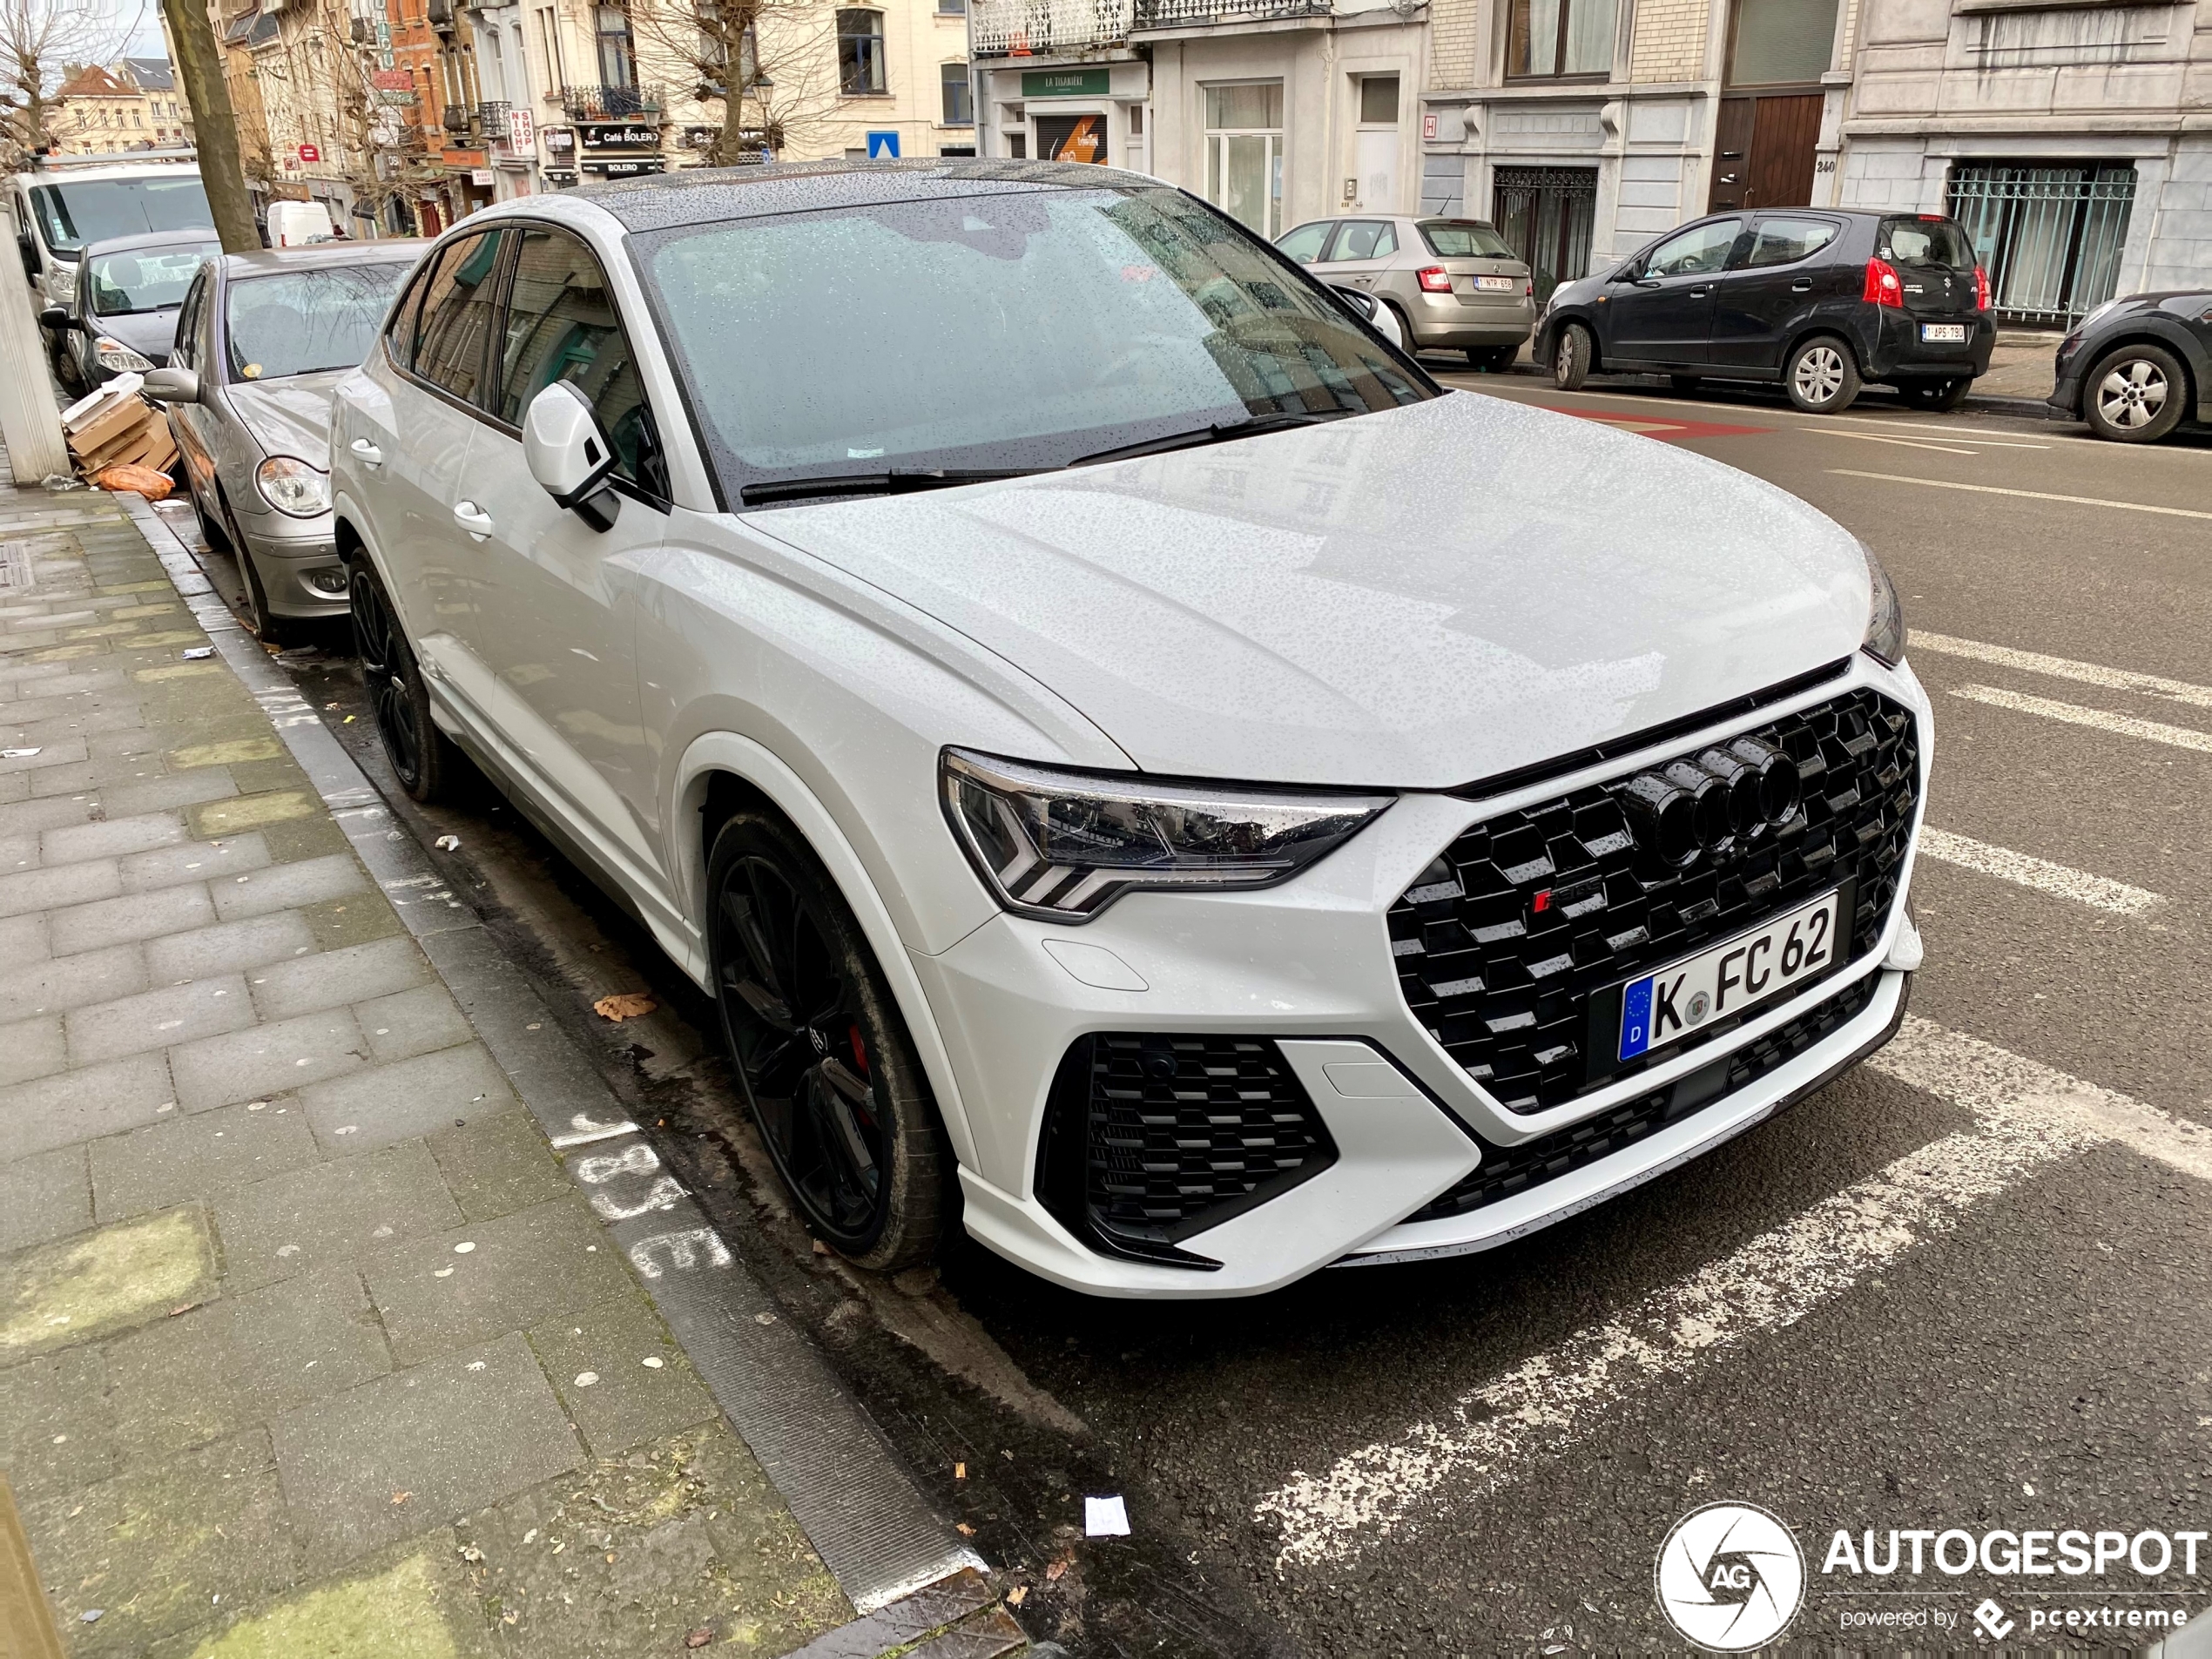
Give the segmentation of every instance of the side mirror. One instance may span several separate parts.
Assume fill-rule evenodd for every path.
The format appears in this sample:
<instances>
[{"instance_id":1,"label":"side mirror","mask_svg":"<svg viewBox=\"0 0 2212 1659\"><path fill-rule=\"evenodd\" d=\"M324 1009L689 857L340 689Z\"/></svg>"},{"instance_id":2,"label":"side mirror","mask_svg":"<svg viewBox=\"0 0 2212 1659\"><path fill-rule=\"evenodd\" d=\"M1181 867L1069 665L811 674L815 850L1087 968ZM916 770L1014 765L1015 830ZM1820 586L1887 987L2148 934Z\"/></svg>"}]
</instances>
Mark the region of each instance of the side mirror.
<instances>
[{"instance_id":1,"label":"side mirror","mask_svg":"<svg viewBox=\"0 0 2212 1659\"><path fill-rule=\"evenodd\" d=\"M40 326L50 332L58 334L64 332L71 327L71 320L65 308L58 305L48 305L41 310L38 320Z\"/></svg>"},{"instance_id":2,"label":"side mirror","mask_svg":"<svg viewBox=\"0 0 2212 1659\"><path fill-rule=\"evenodd\" d=\"M145 374L141 390L149 398L161 403L196 403L200 401L200 389L198 376L192 370L172 366L151 370Z\"/></svg>"},{"instance_id":3,"label":"side mirror","mask_svg":"<svg viewBox=\"0 0 2212 1659\"><path fill-rule=\"evenodd\" d=\"M574 511L594 529L610 529L619 513L620 496L607 484L616 465L615 453L590 404L580 390L567 381L556 381L536 395L526 411L523 435L525 462L532 475L562 509Z\"/></svg>"}]
</instances>

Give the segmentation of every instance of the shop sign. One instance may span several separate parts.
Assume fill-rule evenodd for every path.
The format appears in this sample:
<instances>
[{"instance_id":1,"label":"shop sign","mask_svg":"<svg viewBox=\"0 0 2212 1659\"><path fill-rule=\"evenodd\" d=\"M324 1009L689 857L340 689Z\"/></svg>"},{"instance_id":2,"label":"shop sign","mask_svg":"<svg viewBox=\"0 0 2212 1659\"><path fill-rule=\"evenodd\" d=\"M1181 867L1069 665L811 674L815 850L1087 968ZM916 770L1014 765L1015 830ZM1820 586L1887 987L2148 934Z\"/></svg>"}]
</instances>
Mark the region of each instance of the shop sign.
<instances>
[{"instance_id":1,"label":"shop sign","mask_svg":"<svg viewBox=\"0 0 2212 1659\"><path fill-rule=\"evenodd\" d=\"M318 164L321 158L319 146L312 144L301 144L297 148L298 159L303 165Z\"/></svg>"},{"instance_id":2,"label":"shop sign","mask_svg":"<svg viewBox=\"0 0 2212 1659\"><path fill-rule=\"evenodd\" d=\"M1107 161L1107 137L1105 118L1096 113L1076 116L1035 116L1039 159L1103 164Z\"/></svg>"},{"instance_id":3,"label":"shop sign","mask_svg":"<svg viewBox=\"0 0 2212 1659\"><path fill-rule=\"evenodd\" d=\"M549 155L558 159L573 157L576 148L576 136L573 130L566 127L544 128L542 135Z\"/></svg>"},{"instance_id":4,"label":"shop sign","mask_svg":"<svg viewBox=\"0 0 2212 1659\"><path fill-rule=\"evenodd\" d=\"M493 170L488 167L472 168L469 177L471 185L482 187L491 187L496 180Z\"/></svg>"},{"instance_id":5,"label":"shop sign","mask_svg":"<svg viewBox=\"0 0 2212 1659\"><path fill-rule=\"evenodd\" d=\"M1104 97L1109 94L1111 71L1107 67L1083 69L1024 71L1022 76L1022 89L1023 98L1072 97Z\"/></svg>"},{"instance_id":6,"label":"shop sign","mask_svg":"<svg viewBox=\"0 0 2212 1659\"><path fill-rule=\"evenodd\" d=\"M412 90L413 83L410 72L405 70L387 68L373 71L371 75L372 84L380 90L395 91Z\"/></svg>"},{"instance_id":7,"label":"shop sign","mask_svg":"<svg viewBox=\"0 0 2212 1659\"><path fill-rule=\"evenodd\" d=\"M625 159L604 159L590 161L584 164L585 169L609 179L629 177L664 172L665 164L661 157Z\"/></svg>"},{"instance_id":8,"label":"shop sign","mask_svg":"<svg viewBox=\"0 0 2212 1659\"><path fill-rule=\"evenodd\" d=\"M656 126L640 123L618 123L615 124L585 125L582 130L582 142L586 149L658 149L660 133Z\"/></svg>"},{"instance_id":9,"label":"shop sign","mask_svg":"<svg viewBox=\"0 0 2212 1659\"><path fill-rule=\"evenodd\" d=\"M529 111L518 108L509 110L507 116L509 145L511 149L521 150L531 148L534 143L533 118Z\"/></svg>"}]
</instances>

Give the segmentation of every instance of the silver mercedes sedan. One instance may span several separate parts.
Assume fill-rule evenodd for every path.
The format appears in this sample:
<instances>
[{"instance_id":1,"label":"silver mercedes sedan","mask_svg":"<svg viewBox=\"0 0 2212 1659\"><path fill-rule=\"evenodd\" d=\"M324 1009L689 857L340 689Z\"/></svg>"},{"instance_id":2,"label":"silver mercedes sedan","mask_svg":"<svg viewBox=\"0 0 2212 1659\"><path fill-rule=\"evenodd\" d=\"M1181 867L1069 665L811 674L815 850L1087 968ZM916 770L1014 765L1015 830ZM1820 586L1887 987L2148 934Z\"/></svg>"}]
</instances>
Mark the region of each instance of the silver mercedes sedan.
<instances>
[{"instance_id":1,"label":"silver mercedes sedan","mask_svg":"<svg viewBox=\"0 0 2212 1659\"><path fill-rule=\"evenodd\" d=\"M329 485L328 432L331 388L368 354L392 298L417 262L426 244L409 239L224 255L204 263L185 297L168 364L147 374L144 391L167 407L190 491L211 545L235 553L246 583L257 632L269 643L284 643L303 621L345 615L348 605L346 572L334 546Z\"/></svg>"}]
</instances>

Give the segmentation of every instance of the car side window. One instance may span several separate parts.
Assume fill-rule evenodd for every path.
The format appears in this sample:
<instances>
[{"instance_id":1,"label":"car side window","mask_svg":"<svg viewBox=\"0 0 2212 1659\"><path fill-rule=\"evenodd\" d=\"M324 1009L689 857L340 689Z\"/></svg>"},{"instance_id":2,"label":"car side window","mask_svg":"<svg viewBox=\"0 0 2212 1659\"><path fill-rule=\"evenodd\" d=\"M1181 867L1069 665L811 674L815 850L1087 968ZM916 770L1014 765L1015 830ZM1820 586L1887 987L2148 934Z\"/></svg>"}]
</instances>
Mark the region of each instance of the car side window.
<instances>
[{"instance_id":1,"label":"car side window","mask_svg":"<svg viewBox=\"0 0 2212 1659\"><path fill-rule=\"evenodd\" d=\"M1277 246L1281 253L1302 265L1310 265L1317 260L1334 226L1335 221L1318 221L1297 227L1281 238Z\"/></svg>"},{"instance_id":2,"label":"car side window","mask_svg":"<svg viewBox=\"0 0 2212 1659\"><path fill-rule=\"evenodd\" d=\"M636 364L604 271L588 247L563 231L528 227L519 232L519 246L503 327L497 413L509 424L519 427L535 396L556 381L570 382L590 400L615 449L617 474L664 498L667 492L661 469L657 438Z\"/></svg>"},{"instance_id":3,"label":"car side window","mask_svg":"<svg viewBox=\"0 0 2212 1659\"><path fill-rule=\"evenodd\" d=\"M1394 228L1388 222L1352 220L1343 223L1327 257L1330 261L1377 259L1389 256L1396 251Z\"/></svg>"},{"instance_id":4,"label":"car side window","mask_svg":"<svg viewBox=\"0 0 2212 1659\"><path fill-rule=\"evenodd\" d=\"M429 266L432 262L416 274L387 326L385 333L386 349L392 362L402 370L412 369L416 334L424 298L435 272Z\"/></svg>"},{"instance_id":5,"label":"car side window","mask_svg":"<svg viewBox=\"0 0 2212 1659\"><path fill-rule=\"evenodd\" d=\"M1755 239L1745 264L1747 268L1785 265L1803 260L1835 240L1839 228L1832 222L1805 219L1767 218L1758 221Z\"/></svg>"},{"instance_id":6,"label":"car side window","mask_svg":"<svg viewBox=\"0 0 2212 1659\"><path fill-rule=\"evenodd\" d=\"M198 333L210 282L209 268L203 266L192 282L179 312L175 337L170 360L172 364L187 368L196 368Z\"/></svg>"},{"instance_id":7,"label":"car side window","mask_svg":"<svg viewBox=\"0 0 2212 1659\"><path fill-rule=\"evenodd\" d=\"M495 232L455 244L441 260L424 293L411 371L466 402L482 403L486 348L495 306L501 233Z\"/></svg>"},{"instance_id":8,"label":"car side window","mask_svg":"<svg viewBox=\"0 0 2212 1659\"><path fill-rule=\"evenodd\" d=\"M1696 226L1661 243L1642 262L1642 276L1657 278L1713 274L1723 268L1741 228L1741 221L1731 219Z\"/></svg>"}]
</instances>

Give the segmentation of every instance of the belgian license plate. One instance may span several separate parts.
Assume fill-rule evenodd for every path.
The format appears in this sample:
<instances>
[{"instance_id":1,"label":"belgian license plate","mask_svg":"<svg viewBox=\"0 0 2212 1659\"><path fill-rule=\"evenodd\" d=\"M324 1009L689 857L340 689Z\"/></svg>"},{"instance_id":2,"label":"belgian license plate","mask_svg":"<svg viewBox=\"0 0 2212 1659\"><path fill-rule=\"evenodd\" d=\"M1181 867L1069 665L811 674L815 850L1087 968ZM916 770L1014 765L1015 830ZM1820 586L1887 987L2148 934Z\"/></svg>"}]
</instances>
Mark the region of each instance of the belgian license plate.
<instances>
[{"instance_id":1,"label":"belgian license plate","mask_svg":"<svg viewBox=\"0 0 2212 1659\"><path fill-rule=\"evenodd\" d=\"M1667 1045L1712 1022L1781 995L1831 968L1837 961L1842 891L1840 887L1766 924L1623 986L1617 1058L1623 1062Z\"/></svg>"},{"instance_id":2,"label":"belgian license plate","mask_svg":"<svg viewBox=\"0 0 2212 1659\"><path fill-rule=\"evenodd\" d=\"M1479 276L1475 283L1479 291L1487 293L1510 293L1514 289L1516 279L1506 276Z\"/></svg>"},{"instance_id":3,"label":"belgian license plate","mask_svg":"<svg viewBox=\"0 0 2212 1659\"><path fill-rule=\"evenodd\" d=\"M1954 323L1943 324L1924 323L1921 327L1921 339L1926 343L1964 343L1966 336L1965 325Z\"/></svg>"}]
</instances>

